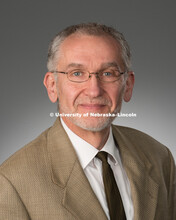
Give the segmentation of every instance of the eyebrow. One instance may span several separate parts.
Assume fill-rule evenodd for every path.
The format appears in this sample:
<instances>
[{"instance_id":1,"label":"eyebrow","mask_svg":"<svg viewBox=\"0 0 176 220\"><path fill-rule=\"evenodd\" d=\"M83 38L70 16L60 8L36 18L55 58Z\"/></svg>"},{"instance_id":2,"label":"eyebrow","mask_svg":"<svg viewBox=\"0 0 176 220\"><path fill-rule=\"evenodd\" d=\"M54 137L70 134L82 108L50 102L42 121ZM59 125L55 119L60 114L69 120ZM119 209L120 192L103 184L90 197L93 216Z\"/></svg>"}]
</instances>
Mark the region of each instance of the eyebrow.
<instances>
[{"instance_id":1,"label":"eyebrow","mask_svg":"<svg viewBox=\"0 0 176 220\"><path fill-rule=\"evenodd\" d=\"M101 69L109 68L110 67L114 67L118 69L120 69L119 64L118 66L117 62L113 61L115 62L110 62L104 63L101 65ZM85 67L85 65L77 63L70 63L67 67L68 68L70 68L75 67L73 68L77 67L75 68L81 68Z\"/></svg>"},{"instance_id":2,"label":"eyebrow","mask_svg":"<svg viewBox=\"0 0 176 220\"><path fill-rule=\"evenodd\" d=\"M75 63L71 63L66 67L68 68L75 67L79 68L80 67L84 67L84 65L83 64Z\"/></svg>"},{"instance_id":3,"label":"eyebrow","mask_svg":"<svg viewBox=\"0 0 176 220\"><path fill-rule=\"evenodd\" d=\"M105 68L114 67L118 69L120 69L119 65L115 62L108 62L103 64L102 63L102 68Z\"/></svg>"}]
</instances>

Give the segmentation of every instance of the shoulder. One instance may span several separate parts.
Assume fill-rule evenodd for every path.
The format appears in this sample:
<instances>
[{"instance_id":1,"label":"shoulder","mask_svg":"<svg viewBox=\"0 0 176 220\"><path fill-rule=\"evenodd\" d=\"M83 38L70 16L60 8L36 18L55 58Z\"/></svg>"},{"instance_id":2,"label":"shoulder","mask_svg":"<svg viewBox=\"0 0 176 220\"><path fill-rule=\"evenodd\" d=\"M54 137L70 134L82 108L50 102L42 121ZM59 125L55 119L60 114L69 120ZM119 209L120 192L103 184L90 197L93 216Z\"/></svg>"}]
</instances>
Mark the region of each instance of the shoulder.
<instances>
[{"instance_id":1,"label":"shoulder","mask_svg":"<svg viewBox=\"0 0 176 220\"><path fill-rule=\"evenodd\" d=\"M175 167L175 162L171 153L169 149L165 146L156 140L152 137L145 133L135 129L121 126L114 126L113 124L112 128L114 136L117 142L119 147L120 153L125 152L125 154L131 155L135 161L137 161L142 165L143 163L144 167L152 167L152 172L155 179L160 178L164 178L166 182L168 189L169 187L170 181L171 179L172 184L175 184L175 176L176 172ZM122 153L121 156L125 156Z\"/></svg>"},{"instance_id":2,"label":"shoulder","mask_svg":"<svg viewBox=\"0 0 176 220\"><path fill-rule=\"evenodd\" d=\"M156 159L160 160L164 160L169 157L170 157L171 154L168 148L164 145L149 135L145 133L140 131L133 128L126 127L113 125L114 134L118 137L117 140L117 142L119 137L125 144L131 145L129 146L136 152L144 154L150 160L156 160Z\"/></svg>"},{"instance_id":3,"label":"shoulder","mask_svg":"<svg viewBox=\"0 0 176 220\"><path fill-rule=\"evenodd\" d=\"M149 135L143 132L136 129L122 126L113 125L113 129L115 130L122 136L135 144L140 145L146 146L153 148L153 147L161 149L166 147L165 146L155 139Z\"/></svg>"},{"instance_id":4,"label":"shoulder","mask_svg":"<svg viewBox=\"0 0 176 220\"><path fill-rule=\"evenodd\" d=\"M17 171L22 174L29 171L29 167L37 167L41 161L45 161L46 159L46 150L47 138L48 132L50 128L49 128L41 134L35 139L26 145L15 153L4 162L2 164L0 167L0 174L4 175L5 176L13 176Z\"/></svg>"}]
</instances>

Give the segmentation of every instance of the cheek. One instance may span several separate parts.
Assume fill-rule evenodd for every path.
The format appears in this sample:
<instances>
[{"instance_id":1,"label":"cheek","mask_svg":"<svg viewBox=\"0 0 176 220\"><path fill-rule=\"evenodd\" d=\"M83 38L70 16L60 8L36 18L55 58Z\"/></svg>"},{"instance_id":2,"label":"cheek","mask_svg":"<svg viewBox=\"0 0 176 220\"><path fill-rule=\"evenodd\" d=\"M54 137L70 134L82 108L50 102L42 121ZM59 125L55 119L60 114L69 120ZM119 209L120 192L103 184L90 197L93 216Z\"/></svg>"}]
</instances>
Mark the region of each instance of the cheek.
<instances>
[{"instance_id":1,"label":"cheek","mask_svg":"<svg viewBox=\"0 0 176 220\"><path fill-rule=\"evenodd\" d=\"M71 108L74 104L75 101L79 94L80 93L78 88L74 88L76 87L74 85L70 85L68 82L58 83L58 90L57 88L58 94L58 96L60 104L62 104L66 105L66 106Z\"/></svg>"},{"instance_id":2,"label":"cheek","mask_svg":"<svg viewBox=\"0 0 176 220\"><path fill-rule=\"evenodd\" d=\"M124 91L124 87L114 87L116 88L112 88L109 92L109 96L112 102L112 109L114 110L117 106L117 105L121 104L123 96Z\"/></svg>"}]
</instances>

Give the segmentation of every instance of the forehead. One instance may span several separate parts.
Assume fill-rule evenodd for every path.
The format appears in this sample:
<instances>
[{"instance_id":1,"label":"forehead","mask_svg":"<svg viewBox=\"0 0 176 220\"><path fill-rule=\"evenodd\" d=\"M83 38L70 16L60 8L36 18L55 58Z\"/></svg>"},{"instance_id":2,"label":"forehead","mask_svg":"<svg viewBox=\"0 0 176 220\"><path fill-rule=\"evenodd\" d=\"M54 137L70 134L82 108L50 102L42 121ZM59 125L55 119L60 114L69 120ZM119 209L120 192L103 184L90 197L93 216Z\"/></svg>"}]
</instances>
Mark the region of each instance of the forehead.
<instances>
[{"instance_id":1,"label":"forehead","mask_svg":"<svg viewBox=\"0 0 176 220\"><path fill-rule=\"evenodd\" d=\"M78 34L74 34L68 37L61 43L59 53L59 63L64 61L65 62L73 62L77 61L82 63L83 62L89 62L93 63L98 62L96 63L103 62L117 62L122 63L121 54L121 48L119 44L115 39L110 36L97 36Z\"/></svg>"}]
</instances>

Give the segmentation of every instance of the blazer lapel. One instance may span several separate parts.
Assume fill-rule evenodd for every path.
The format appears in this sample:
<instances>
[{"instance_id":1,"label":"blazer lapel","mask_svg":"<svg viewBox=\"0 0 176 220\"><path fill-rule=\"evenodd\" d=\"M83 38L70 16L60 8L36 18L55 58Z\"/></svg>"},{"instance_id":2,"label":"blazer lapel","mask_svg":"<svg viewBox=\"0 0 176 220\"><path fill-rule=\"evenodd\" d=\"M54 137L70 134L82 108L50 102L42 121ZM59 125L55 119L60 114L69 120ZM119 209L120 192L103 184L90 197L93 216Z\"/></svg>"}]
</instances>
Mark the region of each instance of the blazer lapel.
<instances>
[{"instance_id":1,"label":"blazer lapel","mask_svg":"<svg viewBox=\"0 0 176 220\"><path fill-rule=\"evenodd\" d=\"M50 129L48 133L47 143L48 153L50 158L51 164L51 174L52 180L58 187L62 188L63 192L64 192L62 201L62 205L71 213L75 216L76 219L84 220L91 219L97 219L108 220L97 198L92 189L86 176L85 175L70 141L61 124L59 118L58 118L55 123Z\"/></svg>"},{"instance_id":2,"label":"blazer lapel","mask_svg":"<svg viewBox=\"0 0 176 220\"><path fill-rule=\"evenodd\" d=\"M71 212L76 216L76 219L84 220L91 219L98 219L107 220L107 218L100 204L91 187L78 162L76 162L74 166L66 187L65 195L63 201L63 205Z\"/></svg>"},{"instance_id":3,"label":"blazer lapel","mask_svg":"<svg viewBox=\"0 0 176 220\"><path fill-rule=\"evenodd\" d=\"M158 185L153 179L150 175L151 165L147 158L140 152L136 150L133 143L129 141L127 136L124 136L117 127L113 127L113 133L116 140L117 141L123 165L125 169L130 182L132 198L134 207L134 219L137 220L146 220L151 219L149 220L154 220L155 216L156 204L157 206Z\"/></svg>"}]
</instances>

